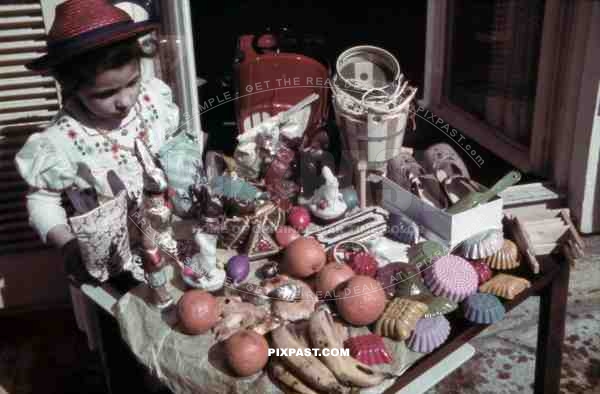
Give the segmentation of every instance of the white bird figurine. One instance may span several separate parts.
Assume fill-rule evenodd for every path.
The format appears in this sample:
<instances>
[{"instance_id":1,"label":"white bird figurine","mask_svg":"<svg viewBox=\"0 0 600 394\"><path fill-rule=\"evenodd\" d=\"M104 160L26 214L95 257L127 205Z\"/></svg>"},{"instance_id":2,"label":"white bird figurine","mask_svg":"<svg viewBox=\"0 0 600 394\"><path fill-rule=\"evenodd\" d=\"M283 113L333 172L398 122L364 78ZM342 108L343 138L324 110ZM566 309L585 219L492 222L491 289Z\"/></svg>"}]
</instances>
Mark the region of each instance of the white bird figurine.
<instances>
[{"instance_id":1,"label":"white bird figurine","mask_svg":"<svg viewBox=\"0 0 600 394\"><path fill-rule=\"evenodd\" d=\"M348 209L342 194L339 190L339 182L338 180L329 167L325 166L322 169L322 175L326 182L318 188L312 196L309 208L314 215L322 220L329 221L340 218Z\"/></svg>"}]
</instances>

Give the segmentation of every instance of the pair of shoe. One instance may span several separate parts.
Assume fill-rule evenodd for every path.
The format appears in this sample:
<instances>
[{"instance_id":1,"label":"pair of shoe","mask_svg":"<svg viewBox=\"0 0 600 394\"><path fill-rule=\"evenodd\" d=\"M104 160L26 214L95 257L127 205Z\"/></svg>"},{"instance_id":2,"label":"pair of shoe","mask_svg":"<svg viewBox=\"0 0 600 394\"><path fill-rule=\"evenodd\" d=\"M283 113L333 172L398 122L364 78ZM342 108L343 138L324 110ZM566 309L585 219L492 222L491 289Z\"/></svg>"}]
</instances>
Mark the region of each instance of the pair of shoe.
<instances>
[{"instance_id":1,"label":"pair of shoe","mask_svg":"<svg viewBox=\"0 0 600 394\"><path fill-rule=\"evenodd\" d=\"M472 180L464 162L453 148L444 142L430 146L424 153L421 165L411 154L403 152L388 162L388 178L414 194L426 203L443 211L458 201L467 194L474 191L481 192L487 190L484 186Z\"/></svg>"}]
</instances>

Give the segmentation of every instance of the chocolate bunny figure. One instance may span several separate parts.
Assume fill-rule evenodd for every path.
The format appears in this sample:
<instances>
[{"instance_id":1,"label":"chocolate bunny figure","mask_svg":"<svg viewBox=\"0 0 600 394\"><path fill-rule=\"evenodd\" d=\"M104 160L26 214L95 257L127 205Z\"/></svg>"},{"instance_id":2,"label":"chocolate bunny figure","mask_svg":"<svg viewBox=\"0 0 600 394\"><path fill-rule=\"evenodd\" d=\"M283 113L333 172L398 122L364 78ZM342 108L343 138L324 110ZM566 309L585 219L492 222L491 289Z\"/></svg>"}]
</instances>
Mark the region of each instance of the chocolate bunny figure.
<instances>
[{"instance_id":1,"label":"chocolate bunny figure","mask_svg":"<svg viewBox=\"0 0 600 394\"><path fill-rule=\"evenodd\" d=\"M223 221L224 214L224 207L220 198L212 194L206 173L203 167L198 167L198 175L195 184L191 186L192 196L192 209L194 218L198 220L201 230L207 233L216 235L220 234L222 230L221 226Z\"/></svg>"}]
</instances>

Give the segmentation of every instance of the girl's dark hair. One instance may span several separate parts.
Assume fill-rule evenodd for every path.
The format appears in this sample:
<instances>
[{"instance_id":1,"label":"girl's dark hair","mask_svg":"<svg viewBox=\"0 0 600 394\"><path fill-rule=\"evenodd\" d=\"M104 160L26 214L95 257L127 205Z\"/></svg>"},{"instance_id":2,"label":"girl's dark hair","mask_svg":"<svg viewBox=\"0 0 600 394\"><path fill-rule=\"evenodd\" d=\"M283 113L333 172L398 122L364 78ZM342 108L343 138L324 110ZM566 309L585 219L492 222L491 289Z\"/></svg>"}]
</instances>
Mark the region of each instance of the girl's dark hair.
<instances>
[{"instance_id":1,"label":"girl's dark hair","mask_svg":"<svg viewBox=\"0 0 600 394\"><path fill-rule=\"evenodd\" d=\"M142 45L137 38L132 38L112 45L95 49L70 59L59 65L54 68L52 74L61 86L63 98L68 99L82 86L93 83L97 74L104 71L121 67L133 60L138 60L142 58L151 58L156 54L157 48L156 41L147 39Z\"/></svg>"}]
</instances>

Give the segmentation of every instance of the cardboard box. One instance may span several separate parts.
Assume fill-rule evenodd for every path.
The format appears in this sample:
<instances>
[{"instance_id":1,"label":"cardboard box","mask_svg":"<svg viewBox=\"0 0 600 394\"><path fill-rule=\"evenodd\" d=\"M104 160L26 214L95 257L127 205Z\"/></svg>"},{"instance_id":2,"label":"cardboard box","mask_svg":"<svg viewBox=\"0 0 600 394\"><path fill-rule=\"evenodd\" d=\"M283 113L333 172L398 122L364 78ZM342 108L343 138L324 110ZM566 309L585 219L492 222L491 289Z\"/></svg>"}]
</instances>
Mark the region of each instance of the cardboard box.
<instances>
[{"instance_id":1,"label":"cardboard box","mask_svg":"<svg viewBox=\"0 0 600 394\"><path fill-rule=\"evenodd\" d=\"M419 224L424 238L441 242L452 249L465 240L476 234L489 229L502 229L503 205L503 200L499 197L462 213L451 215L422 201L418 197L387 178L382 177L382 207L392 213L403 213Z\"/></svg>"}]
</instances>

